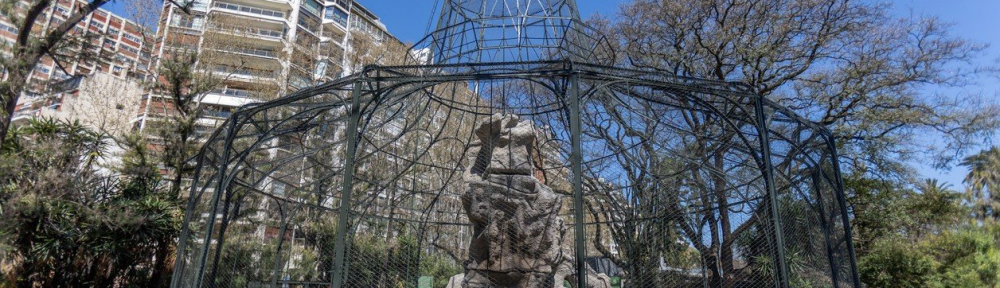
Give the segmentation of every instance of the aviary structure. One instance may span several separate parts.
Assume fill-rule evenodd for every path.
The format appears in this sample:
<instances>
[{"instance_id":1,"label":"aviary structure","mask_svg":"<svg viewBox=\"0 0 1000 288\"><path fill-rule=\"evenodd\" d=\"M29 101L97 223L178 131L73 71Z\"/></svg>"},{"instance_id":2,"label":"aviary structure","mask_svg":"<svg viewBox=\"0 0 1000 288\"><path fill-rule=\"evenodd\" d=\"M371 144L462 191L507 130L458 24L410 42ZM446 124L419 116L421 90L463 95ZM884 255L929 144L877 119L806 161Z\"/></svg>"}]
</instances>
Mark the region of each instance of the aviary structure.
<instances>
[{"instance_id":1,"label":"aviary structure","mask_svg":"<svg viewBox=\"0 0 1000 288\"><path fill-rule=\"evenodd\" d=\"M860 287L834 140L829 131L760 96L747 93L741 84L678 77L616 66L615 55L602 35L581 21L573 0L450 0L443 3L436 30L415 46L422 52L406 66L370 66L359 73L268 102L242 106L208 142L199 156L200 167L192 186L173 285L177 287L575 287L623 286L628 287Z\"/></svg>"}]
</instances>

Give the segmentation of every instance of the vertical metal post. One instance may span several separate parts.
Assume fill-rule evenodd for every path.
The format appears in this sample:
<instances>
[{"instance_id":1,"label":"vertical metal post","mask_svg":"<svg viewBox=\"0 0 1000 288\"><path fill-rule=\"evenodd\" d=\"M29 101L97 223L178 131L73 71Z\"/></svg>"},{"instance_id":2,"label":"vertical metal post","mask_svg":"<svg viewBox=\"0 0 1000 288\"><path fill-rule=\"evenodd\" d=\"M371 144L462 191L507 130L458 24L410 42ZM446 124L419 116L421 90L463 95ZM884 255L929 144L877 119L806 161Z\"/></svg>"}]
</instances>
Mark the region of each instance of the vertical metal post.
<instances>
[{"instance_id":1,"label":"vertical metal post","mask_svg":"<svg viewBox=\"0 0 1000 288\"><path fill-rule=\"evenodd\" d=\"M830 224L827 218L828 214L824 205L826 204L824 200L821 184L823 177L821 177L823 167L819 166L810 173L810 178L812 182L811 186L815 193L817 205L819 223L824 237L824 244L828 256L827 259L829 265L833 287L841 287L839 284L840 280L836 262L832 256L835 253L831 236L832 232L830 228ZM822 165L822 156L818 165ZM831 189L835 189L833 186Z\"/></svg>"},{"instance_id":2,"label":"vertical metal post","mask_svg":"<svg viewBox=\"0 0 1000 288\"><path fill-rule=\"evenodd\" d=\"M582 157L581 100L578 75L573 72L570 77L570 86L568 91L570 128L572 146L570 155L573 175L572 182L573 186L574 220L575 237L577 286L579 288L587 287L586 282L586 260L584 215L583 210L584 205L582 179ZM561 285L561 283L555 283L555 285Z\"/></svg>"},{"instance_id":3,"label":"vertical metal post","mask_svg":"<svg viewBox=\"0 0 1000 288\"><path fill-rule=\"evenodd\" d=\"M360 106L361 89L364 83L360 80L355 82L353 87L350 111L350 116L347 129L345 133L347 141L346 162L343 170L344 176L341 194L340 209L338 215L338 224L336 237L334 267L333 283L333 287L337 288L342 287L343 281L345 274L345 263L347 228L351 210L350 208L351 202L352 186L356 154L358 134L359 134L358 127L361 113Z\"/></svg>"},{"instance_id":4,"label":"vertical metal post","mask_svg":"<svg viewBox=\"0 0 1000 288\"><path fill-rule=\"evenodd\" d=\"M839 203L841 216L845 231L845 238L851 265L851 277L855 287L862 287L857 268L857 262L853 242L853 235L848 212L845 193L836 144L834 137L827 131L823 131L824 135L827 140L831 154L831 160L835 175L836 184L836 196ZM830 268L837 269L832 267Z\"/></svg>"},{"instance_id":5,"label":"vertical metal post","mask_svg":"<svg viewBox=\"0 0 1000 288\"><path fill-rule=\"evenodd\" d=\"M778 197L774 185L774 170L771 157L770 148L769 131L766 120L763 102L764 102L764 96L757 96L755 99L755 111L757 122L762 159L763 167L763 174L765 182L765 187L769 196L771 220L773 225L776 252L778 269L778 277L775 282L778 287L787 288L789 287L788 267L786 261L785 249L782 226L778 209Z\"/></svg>"},{"instance_id":6,"label":"vertical metal post","mask_svg":"<svg viewBox=\"0 0 1000 288\"><path fill-rule=\"evenodd\" d=\"M206 234L204 240L204 244L198 262L192 264L198 265L198 274L189 276L195 278L194 287L201 287L204 276L208 254L212 243L211 239L217 214L218 205L221 200L221 196L227 188L229 177L226 176L233 139L235 136L235 131L239 118L238 113L229 119L232 120L227 128L224 149L222 156L222 161L218 163L217 180L216 187L213 192L213 198L206 225ZM189 208L194 207L189 201ZM178 253L184 252L178 249ZM175 271L175 277L177 273L181 271ZM192 218L196 215L191 214ZM210 279L211 282L216 279ZM193 197L190 201L194 201ZM189 209L188 213L192 212ZM215 252L220 254L220 251ZM182 237L181 241L184 241Z\"/></svg>"},{"instance_id":7,"label":"vertical metal post","mask_svg":"<svg viewBox=\"0 0 1000 288\"><path fill-rule=\"evenodd\" d=\"M284 271L282 271L283 263L281 254L282 247L284 246L285 236L287 229L288 220L286 216L286 207L285 202L280 202L277 200L274 201L279 204L279 212L281 220L281 224L279 229L278 240L276 247L272 273L272 280L271 287L279 287L278 282ZM293 253L291 246L289 249L289 254Z\"/></svg>"},{"instance_id":8,"label":"vertical metal post","mask_svg":"<svg viewBox=\"0 0 1000 288\"><path fill-rule=\"evenodd\" d=\"M176 255L173 273L170 284L171 288L181 287L182 286L181 282L184 277L185 262L188 260L185 256L185 249L187 249L187 241L191 234L191 228L189 223L201 213L195 213L196 205L195 201L201 197L192 197L196 192L196 185L199 180L200 173L195 173L192 181L193 185L191 185L188 203L186 207L185 214L176 250ZM199 152L199 160L200 162L204 156L204 152ZM204 167L199 165L198 171Z\"/></svg>"}]
</instances>

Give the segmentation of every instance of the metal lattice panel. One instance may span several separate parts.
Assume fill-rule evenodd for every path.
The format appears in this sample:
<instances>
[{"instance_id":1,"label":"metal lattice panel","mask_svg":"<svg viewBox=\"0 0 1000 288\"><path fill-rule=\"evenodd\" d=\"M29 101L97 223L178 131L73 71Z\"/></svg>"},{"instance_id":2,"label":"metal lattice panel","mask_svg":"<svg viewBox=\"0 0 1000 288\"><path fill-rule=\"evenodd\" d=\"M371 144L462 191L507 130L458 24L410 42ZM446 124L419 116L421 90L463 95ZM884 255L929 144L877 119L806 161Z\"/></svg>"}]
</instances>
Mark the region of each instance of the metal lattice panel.
<instances>
[{"instance_id":1,"label":"metal lattice panel","mask_svg":"<svg viewBox=\"0 0 1000 288\"><path fill-rule=\"evenodd\" d=\"M464 1L446 1L437 30L416 47L431 49L433 64L368 68L352 76L296 92L278 100L246 106L237 111L204 146L193 185L173 284L177 287L445 287L456 275L474 273L483 250L469 243L521 243L503 248L498 260L513 254L534 256L540 244L559 248L563 267L572 267L573 285L593 285L595 276L630 287L859 287L835 146L830 132L759 96L750 94L736 84L678 77L610 66L610 56L598 35L581 23L573 1L508 0ZM511 224L537 221L521 218L493 234L481 232L482 225L511 219L470 219L469 168L480 163L474 152L485 147L475 129L497 115L514 115L532 128L537 161L531 177L555 193L557 208L544 232L561 231L543 244L524 242L528 228ZM519 203L505 194L488 204L498 217L517 217L531 202ZM481 274L497 283L535 272L515 269ZM542 281L530 287L563 287ZM496 267L523 267L505 262Z\"/></svg>"}]
</instances>

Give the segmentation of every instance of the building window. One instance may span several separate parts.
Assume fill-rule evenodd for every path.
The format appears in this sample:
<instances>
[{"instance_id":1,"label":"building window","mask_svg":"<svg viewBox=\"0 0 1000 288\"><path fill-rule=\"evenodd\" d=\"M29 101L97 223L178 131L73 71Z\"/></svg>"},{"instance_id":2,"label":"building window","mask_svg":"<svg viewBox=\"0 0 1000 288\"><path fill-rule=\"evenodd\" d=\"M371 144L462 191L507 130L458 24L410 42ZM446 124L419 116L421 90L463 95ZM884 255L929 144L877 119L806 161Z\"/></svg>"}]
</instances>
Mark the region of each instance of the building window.
<instances>
[{"instance_id":1,"label":"building window","mask_svg":"<svg viewBox=\"0 0 1000 288\"><path fill-rule=\"evenodd\" d=\"M303 47L311 50L316 48L317 50L319 42L319 38L312 35L303 33L303 34L296 35L295 43Z\"/></svg>"},{"instance_id":2,"label":"building window","mask_svg":"<svg viewBox=\"0 0 1000 288\"><path fill-rule=\"evenodd\" d=\"M178 27L193 29L197 30L202 28L203 22L203 18L200 16L190 16L177 14L172 20L172 25Z\"/></svg>"},{"instance_id":3,"label":"building window","mask_svg":"<svg viewBox=\"0 0 1000 288\"><path fill-rule=\"evenodd\" d=\"M18 33L18 29L14 27L6 25L2 23L0 23L0 30L1 30L16 34Z\"/></svg>"},{"instance_id":4,"label":"building window","mask_svg":"<svg viewBox=\"0 0 1000 288\"><path fill-rule=\"evenodd\" d=\"M191 3L191 6L190 6L192 10L201 11L206 11L208 6L207 5L207 0L191 0L187 1L184 2L188 3Z\"/></svg>"},{"instance_id":5,"label":"building window","mask_svg":"<svg viewBox=\"0 0 1000 288\"><path fill-rule=\"evenodd\" d=\"M104 28L104 24L95 21L91 21L90 26L94 27L100 30L103 30Z\"/></svg>"},{"instance_id":6,"label":"building window","mask_svg":"<svg viewBox=\"0 0 1000 288\"><path fill-rule=\"evenodd\" d=\"M296 74L292 74L289 78L289 84L293 87L297 89L302 89L300 88L308 87L312 85L311 80L304 76L303 76Z\"/></svg>"},{"instance_id":7,"label":"building window","mask_svg":"<svg viewBox=\"0 0 1000 288\"><path fill-rule=\"evenodd\" d=\"M108 35L115 35L115 36L119 34L121 32L117 29L113 28L109 28L107 32Z\"/></svg>"},{"instance_id":8,"label":"building window","mask_svg":"<svg viewBox=\"0 0 1000 288\"><path fill-rule=\"evenodd\" d=\"M120 45L121 48L132 53L137 54L139 53L139 49L131 47L127 45Z\"/></svg>"},{"instance_id":9,"label":"building window","mask_svg":"<svg viewBox=\"0 0 1000 288\"><path fill-rule=\"evenodd\" d=\"M314 0L304 0L303 3L305 10L313 14L314 15L319 15L323 8L323 6L319 3Z\"/></svg>"},{"instance_id":10,"label":"building window","mask_svg":"<svg viewBox=\"0 0 1000 288\"><path fill-rule=\"evenodd\" d=\"M69 15L69 11L67 8L60 6L56 6L55 11L56 9L57 13L65 17Z\"/></svg>"},{"instance_id":11,"label":"building window","mask_svg":"<svg viewBox=\"0 0 1000 288\"><path fill-rule=\"evenodd\" d=\"M276 11L265 9L234 4L222 2L215 2L213 7L224 9L266 16L283 18L285 13Z\"/></svg>"},{"instance_id":12,"label":"building window","mask_svg":"<svg viewBox=\"0 0 1000 288\"><path fill-rule=\"evenodd\" d=\"M346 27L348 22L348 14L338 8L330 6L326 8L325 19L332 20L342 26Z\"/></svg>"},{"instance_id":13,"label":"building window","mask_svg":"<svg viewBox=\"0 0 1000 288\"><path fill-rule=\"evenodd\" d=\"M141 43L142 41L143 40L134 35L130 34L123 34L123 37L127 39L137 43Z\"/></svg>"},{"instance_id":14,"label":"building window","mask_svg":"<svg viewBox=\"0 0 1000 288\"><path fill-rule=\"evenodd\" d=\"M216 89L211 91L211 93L219 94L233 97L244 98L249 98L253 96L253 95L250 91L241 89L233 88L222 88Z\"/></svg>"},{"instance_id":15,"label":"building window","mask_svg":"<svg viewBox=\"0 0 1000 288\"><path fill-rule=\"evenodd\" d=\"M206 105L204 115L211 117L224 118L228 118L231 114L231 109L225 107L210 105Z\"/></svg>"},{"instance_id":16,"label":"building window","mask_svg":"<svg viewBox=\"0 0 1000 288\"><path fill-rule=\"evenodd\" d=\"M301 13L298 20L298 24L303 28L314 34L318 34L320 26L320 19L312 17L306 14Z\"/></svg>"},{"instance_id":17,"label":"building window","mask_svg":"<svg viewBox=\"0 0 1000 288\"><path fill-rule=\"evenodd\" d=\"M243 47L233 47L226 50L230 51L257 56L275 58L277 55L272 48L265 48Z\"/></svg>"}]
</instances>

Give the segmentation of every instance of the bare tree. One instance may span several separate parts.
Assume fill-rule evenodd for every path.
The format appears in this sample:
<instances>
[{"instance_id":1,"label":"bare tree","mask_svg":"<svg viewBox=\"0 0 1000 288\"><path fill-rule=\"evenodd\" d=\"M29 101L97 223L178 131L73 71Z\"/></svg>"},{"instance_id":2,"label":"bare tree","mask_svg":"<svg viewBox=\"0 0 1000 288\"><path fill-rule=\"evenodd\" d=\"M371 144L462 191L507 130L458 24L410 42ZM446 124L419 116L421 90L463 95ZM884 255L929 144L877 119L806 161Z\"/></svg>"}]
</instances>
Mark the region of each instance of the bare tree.
<instances>
[{"instance_id":1,"label":"bare tree","mask_svg":"<svg viewBox=\"0 0 1000 288\"><path fill-rule=\"evenodd\" d=\"M346 61L351 67L353 71L360 71L364 66L374 64L387 66L396 65L404 65L410 55L408 50L408 46L394 39L385 39L376 37L367 33L355 32L351 32L349 40Z\"/></svg>"},{"instance_id":2,"label":"bare tree","mask_svg":"<svg viewBox=\"0 0 1000 288\"><path fill-rule=\"evenodd\" d=\"M748 1L697 0L688 2L640 0L622 7L620 20L608 25L630 64L671 74L747 83L753 93L767 96L832 129L843 145L841 149L849 167L894 174L906 171L899 163L920 155L918 151L931 151L937 164L946 165L976 145L976 140L993 133L998 126L998 108L975 97L964 95L928 95L926 87L967 85L974 77L996 71L991 67L976 66L985 46L949 35L949 26L933 18L899 19L888 14L887 5L861 1L783 0ZM925 131L941 135L944 147L935 147L925 141L914 141L915 131Z\"/></svg>"},{"instance_id":3,"label":"bare tree","mask_svg":"<svg viewBox=\"0 0 1000 288\"><path fill-rule=\"evenodd\" d=\"M106 134L114 138L123 137L131 132L132 121L135 117L135 107L139 106L141 91L140 84L133 79L121 79L105 74L96 74L87 79L83 80L78 89L77 95L71 100L64 99L63 108L71 120L78 119L95 130Z\"/></svg>"},{"instance_id":4,"label":"bare tree","mask_svg":"<svg viewBox=\"0 0 1000 288\"><path fill-rule=\"evenodd\" d=\"M33 1L4 1L0 6L0 17L16 25L17 33L15 41L8 48L12 54L8 57L0 57L0 66L6 71L0 86L0 97L3 101L4 111L0 120L0 139L4 139L7 134L16 104L21 95L28 87L29 78L37 63L44 57L51 57L58 62L64 60L68 56L59 54L72 46L76 41L64 41L76 24L111 0L94 0L81 7L67 18L65 22L47 30L43 30L36 26L39 21L52 6L53 1L47 0L35 0Z\"/></svg>"},{"instance_id":5,"label":"bare tree","mask_svg":"<svg viewBox=\"0 0 1000 288\"><path fill-rule=\"evenodd\" d=\"M55 9L51 0L16 0L0 2L0 18L14 24L17 31L14 43L4 43L0 48L9 51L9 55L0 55L0 66L5 71L2 75L3 82L0 82L0 99L3 103L4 109L0 116L0 140L6 136L18 100L24 92L31 90L31 74L37 64L45 57L51 58L59 66L70 61L96 60L100 53L88 48L94 35L78 35L72 31L82 21L91 14L112 1L108 0L94 0L86 1L69 15L66 20L57 25L46 27L40 26L41 20ZM156 1L155 5L147 0L133 0L125 5L135 8L142 7L143 12L150 12L161 3L167 3L187 12L195 2L188 0L178 2L174 0ZM150 20L147 18L135 17L136 20ZM151 30L156 30L151 26L146 26ZM155 25L155 21L146 23ZM146 13L147 16L155 14Z\"/></svg>"},{"instance_id":6,"label":"bare tree","mask_svg":"<svg viewBox=\"0 0 1000 288\"><path fill-rule=\"evenodd\" d=\"M224 90L247 94L241 96L252 101L270 100L276 97L280 91L280 83L277 78L281 71L265 65L257 65L256 55L263 53L277 58L277 52L260 48L265 47L257 37L253 37L254 30L247 25L231 18L218 17L208 19L206 24L212 27L212 32L207 32L201 41L196 37L174 33L160 38L164 42L159 44L168 47L158 60L157 78L149 83L151 94L149 106L150 112L157 117L149 121L150 135L156 139L152 144L158 147L160 160L170 171L171 195L180 196L185 178L189 179L195 168L194 157L215 126L199 122L205 120L206 106L201 102L209 92ZM242 78L241 84L234 84L235 78Z\"/></svg>"},{"instance_id":7,"label":"bare tree","mask_svg":"<svg viewBox=\"0 0 1000 288\"><path fill-rule=\"evenodd\" d=\"M913 131L928 131L942 134L946 147L931 154L942 166L976 144L976 138L992 134L998 126L997 107L958 97L929 97L921 89L934 85L948 86L967 84L969 78L993 72L991 67L968 66L981 54L983 47L948 35L947 27L934 19L897 19L887 14L887 6L855 1L723 0L672 1L640 0L623 6L617 21L593 20L612 37L625 64L675 75L746 83L750 92L766 96L833 130L851 172L872 172L889 177L905 177L908 172L905 161L935 147L918 145ZM658 235L662 238L680 237L700 253L712 287L732 287L748 273L763 275L772 272L752 271L764 258L748 257L762 252L754 245L747 245L747 237L764 237L769 229L762 217L773 217L764 209L773 203L752 200L756 167L729 159L746 157L736 136L739 129L719 126L726 116L698 111L699 104L677 98L666 107L629 99L629 95L653 95L662 91L611 90L602 93L615 97L594 97L594 111L585 117L585 126L599 127L585 133L604 142L617 155L591 167L590 191L616 191L627 188L627 194L608 192L607 201L588 202L591 213L614 223L596 229L614 235L624 255L618 261L640 261L650 245L634 242L635 235ZM597 177L611 175L623 177L630 187L609 187ZM736 104L723 104L716 107L722 114L741 113ZM775 163L775 170L798 173L791 162ZM659 215L666 216L668 223L633 223ZM609 250L602 253L616 260ZM642 263L622 263L633 267Z\"/></svg>"}]
</instances>

